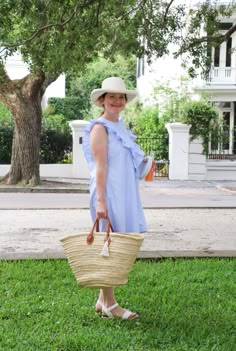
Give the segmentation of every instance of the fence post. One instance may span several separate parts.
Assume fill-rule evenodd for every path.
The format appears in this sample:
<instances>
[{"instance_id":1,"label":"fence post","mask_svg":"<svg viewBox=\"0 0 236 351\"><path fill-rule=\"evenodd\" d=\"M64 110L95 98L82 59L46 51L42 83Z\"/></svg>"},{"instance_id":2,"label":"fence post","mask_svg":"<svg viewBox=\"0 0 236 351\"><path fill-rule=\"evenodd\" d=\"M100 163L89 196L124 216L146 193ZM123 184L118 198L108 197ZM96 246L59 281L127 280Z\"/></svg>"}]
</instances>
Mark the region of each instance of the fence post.
<instances>
[{"instance_id":1,"label":"fence post","mask_svg":"<svg viewBox=\"0 0 236 351\"><path fill-rule=\"evenodd\" d=\"M165 125L168 131L169 135L169 180L189 180L188 172L189 152L189 132L190 126L186 124L178 123L168 123Z\"/></svg>"},{"instance_id":2,"label":"fence post","mask_svg":"<svg viewBox=\"0 0 236 351\"><path fill-rule=\"evenodd\" d=\"M87 162L84 156L82 145L84 129L89 123L89 122L82 120L74 120L70 122L69 123L69 127L70 126L72 130L73 142L72 150L73 160L73 164L72 171L73 177L77 178L88 179L89 177L89 172Z\"/></svg>"}]
</instances>

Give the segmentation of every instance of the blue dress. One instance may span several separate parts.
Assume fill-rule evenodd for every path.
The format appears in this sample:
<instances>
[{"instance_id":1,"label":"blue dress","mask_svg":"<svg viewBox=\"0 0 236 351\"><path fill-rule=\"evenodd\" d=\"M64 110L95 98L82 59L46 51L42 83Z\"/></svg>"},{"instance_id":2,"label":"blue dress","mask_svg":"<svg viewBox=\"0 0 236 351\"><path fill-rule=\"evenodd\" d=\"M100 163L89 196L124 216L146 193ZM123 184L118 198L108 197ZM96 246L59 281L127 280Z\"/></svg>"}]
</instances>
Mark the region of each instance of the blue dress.
<instances>
[{"instance_id":1,"label":"blue dress","mask_svg":"<svg viewBox=\"0 0 236 351\"><path fill-rule=\"evenodd\" d=\"M93 222L96 217L97 194L96 191L96 168L90 146L90 132L92 127L97 123L104 125L108 134L108 165L105 194L108 213L114 231L119 232L128 233L133 232L137 233L145 232L147 229L139 194L139 167L144 157L144 153L135 142L136 137L125 126L121 118L116 122L112 122L102 117L95 120L91 120L89 125L85 129L83 141L83 148L86 159L88 163L90 174L90 211ZM100 230L105 232L105 221L101 220Z\"/></svg>"}]
</instances>

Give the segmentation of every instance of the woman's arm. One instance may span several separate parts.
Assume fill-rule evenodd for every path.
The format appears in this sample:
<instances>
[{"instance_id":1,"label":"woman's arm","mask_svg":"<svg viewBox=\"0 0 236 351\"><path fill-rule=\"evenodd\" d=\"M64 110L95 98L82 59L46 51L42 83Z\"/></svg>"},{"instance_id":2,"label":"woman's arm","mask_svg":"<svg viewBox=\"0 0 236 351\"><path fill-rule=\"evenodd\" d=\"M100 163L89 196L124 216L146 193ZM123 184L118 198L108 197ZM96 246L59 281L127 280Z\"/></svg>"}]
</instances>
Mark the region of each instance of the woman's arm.
<instances>
[{"instance_id":1,"label":"woman's arm","mask_svg":"<svg viewBox=\"0 0 236 351\"><path fill-rule=\"evenodd\" d=\"M107 210L105 194L106 187L107 167L107 152L108 136L106 130L104 126L100 124L95 124L92 129L90 133L90 143L93 156L95 161L96 167L96 179L97 201L97 206L96 213L98 218L107 218Z\"/></svg>"}]
</instances>

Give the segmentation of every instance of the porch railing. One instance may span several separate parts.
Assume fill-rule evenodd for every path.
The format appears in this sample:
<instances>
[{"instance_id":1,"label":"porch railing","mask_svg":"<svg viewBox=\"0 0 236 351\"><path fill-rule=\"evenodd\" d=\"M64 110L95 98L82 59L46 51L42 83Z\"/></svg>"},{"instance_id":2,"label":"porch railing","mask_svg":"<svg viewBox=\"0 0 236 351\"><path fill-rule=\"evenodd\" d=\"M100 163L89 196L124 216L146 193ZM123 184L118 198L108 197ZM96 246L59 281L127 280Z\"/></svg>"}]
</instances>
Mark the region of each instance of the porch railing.
<instances>
[{"instance_id":1,"label":"porch railing","mask_svg":"<svg viewBox=\"0 0 236 351\"><path fill-rule=\"evenodd\" d=\"M208 159L217 160L227 160L236 161L236 154L231 154L214 152L211 151L210 155L209 153L207 157Z\"/></svg>"},{"instance_id":2,"label":"porch railing","mask_svg":"<svg viewBox=\"0 0 236 351\"><path fill-rule=\"evenodd\" d=\"M215 67L210 70L210 71L207 78L207 84L214 84L225 85L230 84L228 85L235 84L236 82L236 69L233 67Z\"/></svg>"}]
</instances>

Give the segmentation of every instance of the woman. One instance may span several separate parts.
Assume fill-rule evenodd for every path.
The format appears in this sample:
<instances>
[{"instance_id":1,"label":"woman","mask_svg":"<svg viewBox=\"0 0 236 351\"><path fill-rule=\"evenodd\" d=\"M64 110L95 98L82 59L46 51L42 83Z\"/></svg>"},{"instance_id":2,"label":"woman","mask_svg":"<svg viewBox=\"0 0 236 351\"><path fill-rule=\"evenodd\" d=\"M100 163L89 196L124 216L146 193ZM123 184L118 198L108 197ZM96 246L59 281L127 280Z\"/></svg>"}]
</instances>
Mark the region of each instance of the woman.
<instances>
[{"instance_id":1,"label":"woman","mask_svg":"<svg viewBox=\"0 0 236 351\"><path fill-rule=\"evenodd\" d=\"M139 173L139 168L144 160L144 153L134 141L135 137L124 125L120 113L125 107L126 103L132 100L136 95L136 91L132 90L127 90L122 79L117 77L109 77L103 81L102 88L93 90L91 94L91 101L96 105L104 108L101 118L91 121L89 125L85 130L83 145L85 156L87 160L90 172L90 209L93 222L96 217L101 218L100 230L105 232L105 218L109 217L115 232L131 233L129 232L146 232L146 224L140 200L138 187ZM116 301L113 287L100 289L100 294L96 306L96 312L102 312L103 316L111 318L115 316L125 319L134 319L139 316L135 313L120 307Z\"/></svg>"}]
</instances>

